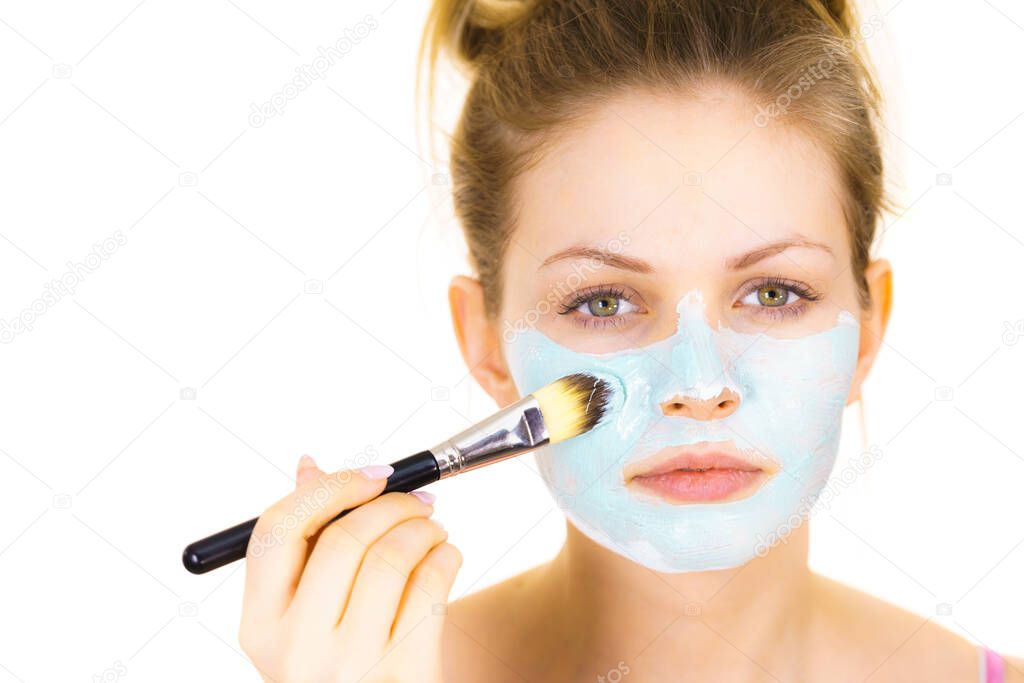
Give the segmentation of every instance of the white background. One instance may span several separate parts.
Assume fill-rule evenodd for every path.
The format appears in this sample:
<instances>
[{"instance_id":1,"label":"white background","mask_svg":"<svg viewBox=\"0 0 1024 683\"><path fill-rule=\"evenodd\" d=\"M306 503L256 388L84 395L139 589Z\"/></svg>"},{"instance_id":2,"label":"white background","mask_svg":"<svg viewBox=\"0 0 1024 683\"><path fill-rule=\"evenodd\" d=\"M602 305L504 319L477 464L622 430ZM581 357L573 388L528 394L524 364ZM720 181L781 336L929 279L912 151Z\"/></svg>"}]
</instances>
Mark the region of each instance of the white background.
<instances>
[{"instance_id":1,"label":"white background","mask_svg":"<svg viewBox=\"0 0 1024 683\"><path fill-rule=\"evenodd\" d=\"M494 407L468 378L450 330L444 290L451 275L465 270L457 224L450 215L444 164L433 164L416 141L413 79L416 50L427 4L410 0L286 4L248 0L2 3L0 10L0 320L14 320L99 243L120 233L127 241L78 282L74 292L40 308L31 328L0 344L0 644L0 683L116 679L134 680L258 680L236 645L242 574L237 565L198 578L183 571L179 557L186 542L256 514L291 487L296 458L308 451L327 469L340 468L371 447L383 462L423 449ZM1024 310L1020 282L1024 240L1020 160L1024 135L1024 8L1009 0L945 2L890 0L874 10L884 28L869 41L885 74L892 183L905 212L887 218L881 252L895 264L896 302L889 337L866 391L866 433L855 410L847 416L843 459L877 444L883 457L813 520L812 566L1010 654L1024 655L1024 495L1024 428L1019 397L1024 369ZM520 571L557 552L564 524L527 458L437 485L439 516L466 557L454 597ZM270 99L323 47L372 24L323 77L259 126L250 125L250 106ZM457 81L449 79L444 124L459 103Z\"/></svg>"}]
</instances>

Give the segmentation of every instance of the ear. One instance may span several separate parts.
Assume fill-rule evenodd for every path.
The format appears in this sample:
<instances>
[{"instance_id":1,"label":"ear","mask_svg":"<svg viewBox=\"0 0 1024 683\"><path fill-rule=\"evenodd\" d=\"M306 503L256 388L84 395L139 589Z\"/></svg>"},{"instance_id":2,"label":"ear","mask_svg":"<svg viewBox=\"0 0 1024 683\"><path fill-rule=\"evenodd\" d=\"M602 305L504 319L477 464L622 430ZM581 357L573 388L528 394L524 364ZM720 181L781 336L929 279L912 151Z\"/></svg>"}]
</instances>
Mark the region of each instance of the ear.
<instances>
[{"instance_id":1,"label":"ear","mask_svg":"<svg viewBox=\"0 0 1024 683\"><path fill-rule=\"evenodd\" d=\"M519 396L506 363L497 324L487 316L482 286L477 280L464 276L456 276L450 283L448 295L454 330L462 356L471 374L484 391L490 395L501 408L518 400Z\"/></svg>"},{"instance_id":2,"label":"ear","mask_svg":"<svg viewBox=\"0 0 1024 683\"><path fill-rule=\"evenodd\" d=\"M872 301L870 309L864 310L860 319L861 330L857 365L847 402L849 404L860 400L862 385L871 368L883 341L892 306L892 266L886 259L879 259L871 262L865 270L865 276Z\"/></svg>"}]
</instances>

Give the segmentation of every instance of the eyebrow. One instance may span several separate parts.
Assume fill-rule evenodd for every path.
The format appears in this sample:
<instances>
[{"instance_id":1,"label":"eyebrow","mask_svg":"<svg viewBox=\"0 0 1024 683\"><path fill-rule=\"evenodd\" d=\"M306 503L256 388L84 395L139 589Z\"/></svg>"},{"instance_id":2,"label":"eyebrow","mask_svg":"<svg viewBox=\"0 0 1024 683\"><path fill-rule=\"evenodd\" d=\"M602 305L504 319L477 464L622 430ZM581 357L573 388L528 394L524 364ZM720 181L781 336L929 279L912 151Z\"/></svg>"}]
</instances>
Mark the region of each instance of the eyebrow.
<instances>
[{"instance_id":1,"label":"eyebrow","mask_svg":"<svg viewBox=\"0 0 1024 683\"><path fill-rule=\"evenodd\" d=\"M791 238L768 243L759 248L732 258L726 261L727 267L733 270L739 270L750 266L762 260L776 255L790 248L799 247L821 250L834 257L833 249L823 243L802 238Z\"/></svg>"},{"instance_id":2,"label":"eyebrow","mask_svg":"<svg viewBox=\"0 0 1024 683\"><path fill-rule=\"evenodd\" d=\"M607 251L599 248L580 246L573 246L555 253L544 260L540 267L545 267L561 260L574 259L598 260L603 265L619 269L641 273L651 273L654 269L651 264L641 259Z\"/></svg>"},{"instance_id":3,"label":"eyebrow","mask_svg":"<svg viewBox=\"0 0 1024 683\"><path fill-rule=\"evenodd\" d=\"M574 246L559 251L545 259L539 268L545 267L559 261L573 259L598 260L603 265L623 270L646 274L654 271L653 265L644 260L594 247ZM791 248L807 248L820 250L834 257L834 251L824 243L802 238L792 238L767 243L766 245L727 260L725 265L732 270L738 270L748 267Z\"/></svg>"}]
</instances>

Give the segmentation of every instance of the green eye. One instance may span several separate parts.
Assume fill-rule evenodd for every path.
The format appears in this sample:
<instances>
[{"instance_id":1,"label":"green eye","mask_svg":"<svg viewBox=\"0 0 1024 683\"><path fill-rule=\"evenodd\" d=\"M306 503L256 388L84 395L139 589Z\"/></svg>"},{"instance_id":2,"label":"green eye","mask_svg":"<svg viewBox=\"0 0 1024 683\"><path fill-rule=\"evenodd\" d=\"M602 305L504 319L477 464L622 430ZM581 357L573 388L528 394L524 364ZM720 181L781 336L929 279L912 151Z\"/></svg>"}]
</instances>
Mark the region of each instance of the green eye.
<instances>
[{"instance_id":1,"label":"green eye","mask_svg":"<svg viewBox=\"0 0 1024 683\"><path fill-rule=\"evenodd\" d=\"M587 301L587 307L590 313L597 317L607 317L612 316L619 310L619 300L617 297L605 296L598 296Z\"/></svg>"},{"instance_id":2,"label":"green eye","mask_svg":"<svg viewBox=\"0 0 1024 683\"><path fill-rule=\"evenodd\" d=\"M784 305L788 302L790 292L786 289L775 285L768 285L760 287L756 290L758 302L762 305L768 307L776 307Z\"/></svg>"},{"instance_id":3,"label":"green eye","mask_svg":"<svg viewBox=\"0 0 1024 683\"><path fill-rule=\"evenodd\" d=\"M631 301L631 295L617 287L603 286L588 288L575 294L571 300L564 304L559 312L562 316L572 314L593 322L595 318L607 319L601 323L618 324L622 322L632 314L642 312L641 308Z\"/></svg>"}]
</instances>

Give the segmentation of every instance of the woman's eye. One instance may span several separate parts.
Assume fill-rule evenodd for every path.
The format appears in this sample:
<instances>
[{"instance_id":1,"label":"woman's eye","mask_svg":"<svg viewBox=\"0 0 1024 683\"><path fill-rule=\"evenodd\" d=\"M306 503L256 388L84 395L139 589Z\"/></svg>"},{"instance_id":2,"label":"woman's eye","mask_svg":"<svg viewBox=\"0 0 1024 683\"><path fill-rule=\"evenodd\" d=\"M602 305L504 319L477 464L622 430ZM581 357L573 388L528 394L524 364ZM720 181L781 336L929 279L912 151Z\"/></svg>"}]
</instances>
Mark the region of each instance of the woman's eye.
<instances>
[{"instance_id":1,"label":"woman's eye","mask_svg":"<svg viewBox=\"0 0 1024 683\"><path fill-rule=\"evenodd\" d=\"M779 307L794 303L801 298L789 288L777 285L763 285L755 289L742 299L741 303L748 305L753 305L765 307Z\"/></svg>"},{"instance_id":2,"label":"woman's eye","mask_svg":"<svg viewBox=\"0 0 1024 683\"><path fill-rule=\"evenodd\" d=\"M595 317L611 317L617 314L633 312L639 309L625 298L609 295L600 295L588 299L579 305L576 309L578 312Z\"/></svg>"}]
</instances>

